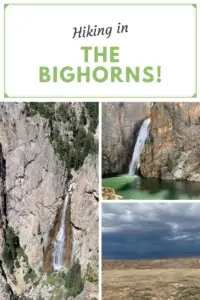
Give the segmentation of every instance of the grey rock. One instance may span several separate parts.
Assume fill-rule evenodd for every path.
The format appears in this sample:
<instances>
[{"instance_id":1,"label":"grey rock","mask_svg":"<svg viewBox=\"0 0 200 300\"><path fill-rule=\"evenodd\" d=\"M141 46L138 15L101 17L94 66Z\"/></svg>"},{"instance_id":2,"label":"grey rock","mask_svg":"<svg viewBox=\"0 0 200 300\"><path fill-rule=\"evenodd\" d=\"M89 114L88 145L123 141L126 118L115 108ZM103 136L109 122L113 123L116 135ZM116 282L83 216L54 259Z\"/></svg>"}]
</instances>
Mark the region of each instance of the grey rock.
<instances>
[{"instance_id":1,"label":"grey rock","mask_svg":"<svg viewBox=\"0 0 200 300\"><path fill-rule=\"evenodd\" d=\"M68 174L64 165L55 152L50 140L51 131L49 121L38 114L31 117L27 117L25 111L25 104L21 103L0 103L0 143L2 144L3 156L6 161L6 180L3 180L0 171L0 259L1 261L5 243L4 236L5 221L8 221L8 225L13 228L15 233L19 238L20 244L28 258L28 265L36 272L36 278L34 282L24 280L24 275L27 271L27 264L25 267L25 262L19 261L20 265L11 275L4 262L3 267L7 277L7 281L11 286L12 290L18 294L22 300L34 299L38 299L40 295L46 300L50 299L53 293L55 286L51 286L47 284L47 276L40 271L45 250L49 244L51 233L57 213L62 204L69 187L72 200L71 211L73 227L73 247L72 252L73 260L79 260L84 274L88 262L97 258L98 252L98 178L97 170L98 168L98 156L88 156L85 161L84 165L77 171L72 170L73 178L73 187L70 182L67 182ZM3 276L0 280L0 300L10 299L10 294L5 290L6 282ZM68 125L61 122L57 125L63 137L68 135L72 137L72 133L68 131ZM72 104L76 111L77 118L79 118L81 113L82 104L74 103ZM3 211L4 193L6 193L6 217ZM13 283L15 280L17 284Z\"/></svg>"},{"instance_id":2,"label":"grey rock","mask_svg":"<svg viewBox=\"0 0 200 300\"><path fill-rule=\"evenodd\" d=\"M98 156L97 155L93 156L88 156L86 159L84 165L80 169L75 180L76 181L74 190L71 197L71 218L72 226L73 244L72 257L73 261L79 261L82 269L83 274L86 269L88 262L98 259L98 224L99 220L98 209Z\"/></svg>"},{"instance_id":3,"label":"grey rock","mask_svg":"<svg viewBox=\"0 0 200 300\"><path fill-rule=\"evenodd\" d=\"M8 291L6 287L6 282L4 278L2 278L4 277L0 275L0 300L10 300L11 298L11 292Z\"/></svg>"},{"instance_id":4,"label":"grey rock","mask_svg":"<svg viewBox=\"0 0 200 300\"><path fill-rule=\"evenodd\" d=\"M6 182L7 204L7 219L10 225L19 237L21 246L24 248L29 260L30 266L35 269L41 262L43 258L43 251L46 247L48 242L49 233L53 225L58 208L61 204L65 193L66 185L66 172L64 167L55 154L52 146L49 140L49 130L48 121L38 115L28 119L24 113L24 104L6 103L1 104L0 117L0 140L2 145L4 157L6 160Z\"/></svg>"},{"instance_id":5,"label":"grey rock","mask_svg":"<svg viewBox=\"0 0 200 300\"><path fill-rule=\"evenodd\" d=\"M185 102L183 103L157 103L155 107L152 111L149 142L145 146L141 156L141 162L140 166L142 174L147 177L151 177L167 179L177 179L193 181L200 181L200 165L199 161L200 153L200 144L199 140L200 136L200 103L189 103Z\"/></svg>"},{"instance_id":6,"label":"grey rock","mask_svg":"<svg viewBox=\"0 0 200 300\"><path fill-rule=\"evenodd\" d=\"M104 176L120 174L127 172L131 159L134 146L134 130L137 123L146 117L148 113L148 106L144 103L133 103L125 102L121 103L103 103L102 106L102 173Z\"/></svg>"}]
</instances>

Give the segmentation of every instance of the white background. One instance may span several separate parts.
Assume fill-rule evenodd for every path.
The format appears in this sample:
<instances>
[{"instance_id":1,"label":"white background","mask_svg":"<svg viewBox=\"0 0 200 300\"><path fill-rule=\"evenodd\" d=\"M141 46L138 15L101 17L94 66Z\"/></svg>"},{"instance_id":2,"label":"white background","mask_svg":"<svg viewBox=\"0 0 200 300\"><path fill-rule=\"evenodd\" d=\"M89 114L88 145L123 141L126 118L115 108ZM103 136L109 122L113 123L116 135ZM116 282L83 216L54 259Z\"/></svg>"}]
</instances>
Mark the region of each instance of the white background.
<instances>
[{"instance_id":1,"label":"white background","mask_svg":"<svg viewBox=\"0 0 200 300\"><path fill-rule=\"evenodd\" d=\"M2 0L0 3L0 16L1 24L0 28L1 40L2 42L0 48L1 66L2 66L0 74L0 94L1 96L0 101L9 102L14 102L17 100L18 102L29 101L90 101L96 101L96 99L82 99L70 98L66 99L46 98L48 99L36 98L38 99L32 98L27 99L21 98L16 99L10 98L4 98L4 94L3 83L4 83L3 72L4 57L3 48L3 37L4 27L3 16L4 12L3 8L3 4L8 2L8 1ZM138 99L138 98L134 99L118 98L97 99L100 101L122 101L126 102L131 101L138 102L156 101L160 102L165 101L200 101L197 93L197 99L190 99L184 98L178 99L174 98L166 99L161 98L153 99L146 99L142 98ZM102 262L101 247L101 227L102 222L101 218L102 212L102 208L100 204L99 207L99 258L99 299L101 299L102 293L101 284L102 280L101 275L101 266ZM99 194L101 194L101 150L100 151L99 154ZM196 3L199 1L187 0L176 0L176 3ZM100 124L99 145L101 149L101 104L100 106ZM170 0L155 0L154 3L170 3ZM198 46L200 38L199 35L200 31L200 27L199 16L198 18L198 38L197 42ZM97 2L106 3L106 0L87 0L92 3ZM21 3L28 3L33 2L33 0L20 0ZM140 1L132 0L126 0L126 2L138 3ZM42 0L43 3L51 2L55 2L55 0ZM198 72L200 67L200 59L197 62L197 66ZM18 76L21 78L22 74L21 70L18 70ZM153 0L144 0L143 2L147 3L151 3ZM59 0L60 3L65 3L70 1L64 0ZM9 4L10 3L14 3L19 1L13 0L9 0ZM118 0L110 0L110 2L123 2ZM200 86L200 81L198 76L197 86ZM183 202L187 202L187 200L178 200L179 203ZM86 0L79 0L78 2L85 2ZM199 6L197 3L197 8L199 11ZM154 200L148 200L149 203ZM36 44L34 47L36 52ZM103 94L103 90L102 92L100 88L101 94ZM117 204L121 201L117 200ZM41 0L36 1L41 3ZM87 14L87 19L90 16ZM185 70L186 75L188 70ZM176 81L179 82L179 80ZM77 1L72 2L77 2Z\"/></svg>"},{"instance_id":2,"label":"white background","mask_svg":"<svg viewBox=\"0 0 200 300\"><path fill-rule=\"evenodd\" d=\"M195 62L195 8L189 4L184 6L175 5L155 6L57 6L21 6L9 5L6 9L6 82L5 92L10 97L49 97L63 96L72 97L106 97L191 97L196 93ZM57 65L59 69L65 66L73 66L75 73L77 66L91 66L91 71L98 66L105 66L108 70L112 66L119 66L125 71L126 66L132 67L140 66L141 70L146 66L161 66L161 82L143 83L145 82L136 83L132 80L128 83L111 83L109 79L103 83L97 83L91 78L90 83L86 83L84 78L82 83L78 83L76 79L70 83L62 82L58 77L58 82L40 83L39 78L39 66L47 66L51 68ZM84 63L83 53L80 49L81 46L120 46L120 63L94 63L92 58L90 63ZM102 27L112 26L112 34L109 39L105 36L72 39L73 33L73 27L87 26L88 25ZM129 32L121 34L116 33L118 21L129 26Z\"/></svg>"}]
</instances>

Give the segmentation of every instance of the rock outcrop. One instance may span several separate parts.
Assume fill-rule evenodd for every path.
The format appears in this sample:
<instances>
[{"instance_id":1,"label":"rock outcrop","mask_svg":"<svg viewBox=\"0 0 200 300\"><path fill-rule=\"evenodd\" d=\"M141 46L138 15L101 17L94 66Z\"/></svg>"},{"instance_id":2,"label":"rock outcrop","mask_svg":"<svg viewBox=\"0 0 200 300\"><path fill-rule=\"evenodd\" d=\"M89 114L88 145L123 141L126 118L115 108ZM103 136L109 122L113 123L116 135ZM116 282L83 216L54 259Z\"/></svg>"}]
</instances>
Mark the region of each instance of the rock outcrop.
<instances>
[{"instance_id":1,"label":"rock outcrop","mask_svg":"<svg viewBox=\"0 0 200 300\"><path fill-rule=\"evenodd\" d=\"M140 163L141 174L146 177L150 177L179 180L200 181L200 103L157 103L151 111L151 116L150 135L149 140L142 153Z\"/></svg>"},{"instance_id":2,"label":"rock outcrop","mask_svg":"<svg viewBox=\"0 0 200 300\"><path fill-rule=\"evenodd\" d=\"M4 157L6 161L6 193L7 219L9 226L13 228L20 241L20 245L24 249L29 259L29 264L34 269L41 264L43 257L43 251L48 245L49 234L54 224L54 220L59 207L61 206L66 190L66 182L67 174L63 164L59 161L49 140L50 132L48 121L38 115L28 118L24 113L24 104L8 104L1 105L0 118L0 140L2 145Z\"/></svg>"},{"instance_id":3,"label":"rock outcrop","mask_svg":"<svg viewBox=\"0 0 200 300\"><path fill-rule=\"evenodd\" d=\"M86 300L97 299L98 295L98 290L96 285L92 283L87 283L84 288L84 289L81 294L74 298L75 297L71 297L67 299L69 300Z\"/></svg>"},{"instance_id":4,"label":"rock outcrop","mask_svg":"<svg viewBox=\"0 0 200 300\"><path fill-rule=\"evenodd\" d=\"M109 176L113 175L120 174L127 172L131 159L135 142L135 137L137 134L138 128L141 122L141 120L145 119L148 114L149 116L149 104L143 103L133 103L125 102L121 103L120 102L116 103L103 103L102 106L102 176Z\"/></svg>"},{"instance_id":5,"label":"rock outcrop","mask_svg":"<svg viewBox=\"0 0 200 300\"><path fill-rule=\"evenodd\" d=\"M102 199L105 200L122 200L123 198L122 196L116 195L116 194L113 188L102 188Z\"/></svg>"},{"instance_id":6,"label":"rock outcrop","mask_svg":"<svg viewBox=\"0 0 200 300\"><path fill-rule=\"evenodd\" d=\"M95 153L96 141L96 128L98 120L91 117L96 107L92 106L85 108L85 103L60 104L56 103L41 105L36 103L32 105L21 103L0 103L0 258L2 278L0 278L0 299L29 299L56 299L52 296L60 293L59 287L53 285L49 277L53 271L52 266L52 252L55 239L59 230L62 206L72 181L75 187L71 192L71 197L66 216L66 256L65 273L77 260L81 266L82 275L86 273L87 264L97 259L98 253L98 161ZM67 296L64 281L62 288Z\"/></svg>"},{"instance_id":7,"label":"rock outcrop","mask_svg":"<svg viewBox=\"0 0 200 300\"><path fill-rule=\"evenodd\" d=\"M99 218L98 209L99 202L98 187L98 156L88 156L84 164L79 171L75 180L75 187L71 199L71 218L72 230L73 242L72 259L75 261L79 261L82 268L82 272L85 271L88 263L95 260L98 260L98 225Z\"/></svg>"},{"instance_id":8,"label":"rock outcrop","mask_svg":"<svg viewBox=\"0 0 200 300\"><path fill-rule=\"evenodd\" d=\"M11 294L12 296L11 290L10 292L7 288L6 280L3 278L4 277L0 275L0 300L11 300Z\"/></svg>"}]
</instances>

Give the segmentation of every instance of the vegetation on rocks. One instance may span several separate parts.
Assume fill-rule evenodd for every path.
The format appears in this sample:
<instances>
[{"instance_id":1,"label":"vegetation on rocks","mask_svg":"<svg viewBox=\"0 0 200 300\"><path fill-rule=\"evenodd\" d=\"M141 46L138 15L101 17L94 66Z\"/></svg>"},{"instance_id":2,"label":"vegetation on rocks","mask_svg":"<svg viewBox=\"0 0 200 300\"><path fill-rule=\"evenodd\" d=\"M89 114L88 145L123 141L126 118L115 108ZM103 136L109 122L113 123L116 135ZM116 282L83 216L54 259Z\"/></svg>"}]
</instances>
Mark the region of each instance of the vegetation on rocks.
<instances>
[{"instance_id":1,"label":"vegetation on rocks","mask_svg":"<svg viewBox=\"0 0 200 300\"><path fill-rule=\"evenodd\" d=\"M85 276L85 281L88 281L93 283L98 282L98 266L96 262L92 262L94 263L88 263Z\"/></svg>"},{"instance_id":2,"label":"vegetation on rocks","mask_svg":"<svg viewBox=\"0 0 200 300\"><path fill-rule=\"evenodd\" d=\"M63 300L80 293L85 288L81 296L90 293L96 295L97 283L95 293L93 293L93 284L85 283L85 277L83 273L87 263L98 250L97 235L98 216L97 212L98 206L98 164L96 155L87 155L94 153L97 149L97 139L96 128L98 121L98 104L70 103L5 103L0 105L0 130L2 134L0 148L0 200L1 214L0 218L1 228L0 242L2 255L0 262L0 298L4 299L33 300ZM55 239L60 227L60 220L62 211L61 207L69 187L71 196L66 217L66 241L65 264L60 272L52 271L52 253ZM70 169L78 169L84 161L84 166L78 173L73 170L74 182L78 188L72 189L67 176ZM74 266L67 271L72 258L80 260L82 271L80 273L80 265ZM94 212L88 220L87 211ZM47 273L45 261L51 270ZM46 256L46 248L50 249Z\"/></svg>"},{"instance_id":3,"label":"vegetation on rocks","mask_svg":"<svg viewBox=\"0 0 200 300\"><path fill-rule=\"evenodd\" d=\"M65 286L68 290L68 294L67 292L68 297L72 296L74 297L81 293L84 287L84 281L82 277L81 276L81 267L79 263L77 262L75 263L74 263L67 273L66 275L65 282Z\"/></svg>"},{"instance_id":4,"label":"vegetation on rocks","mask_svg":"<svg viewBox=\"0 0 200 300\"><path fill-rule=\"evenodd\" d=\"M29 117L33 116L38 113L43 117L47 119L54 119L55 117L55 112L54 103L52 102L47 103L37 102L32 102L30 103L26 103L26 115Z\"/></svg>"},{"instance_id":5,"label":"vegetation on rocks","mask_svg":"<svg viewBox=\"0 0 200 300\"><path fill-rule=\"evenodd\" d=\"M8 226L6 229L5 234L6 234L5 243L3 254L3 260L9 270L10 274L14 273L15 268L19 268L21 267L20 262L22 261L25 265L27 270L24 276L24 281L26 282L31 281L35 281L36 277L37 277L35 272L30 266L28 260L28 258L23 249L20 245L19 239L12 228ZM13 284L17 285L16 279L14 276L13 280Z\"/></svg>"},{"instance_id":6,"label":"vegetation on rocks","mask_svg":"<svg viewBox=\"0 0 200 300\"><path fill-rule=\"evenodd\" d=\"M5 234L5 244L3 254L3 258L4 262L12 275L14 268L14 263L17 258L18 252L19 247L20 249L19 239L15 234L13 229L12 228L8 226L6 229Z\"/></svg>"},{"instance_id":7,"label":"vegetation on rocks","mask_svg":"<svg viewBox=\"0 0 200 300\"><path fill-rule=\"evenodd\" d=\"M98 149L98 145L94 137L98 123L98 102L85 103L81 108L80 116L77 116L75 109L71 103L37 103L33 102L31 103L26 103L26 115L29 117L33 116L38 113L43 117L49 120L49 124L51 131L50 139L55 150L59 155L60 158L64 163L68 170L74 169L76 170L82 166L85 159L89 153L97 153ZM61 133L61 122L68 133Z\"/></svg>"},{"instance_id":8,"label":"vegetation on rocks","mask_svg":"<svg viewBox=\"0 0 200 300\"><path fill-rule=\"evenodd\" d=\"M6 292L10 294L10 298L8 299L13 300L17 300L20 298L14 293L13 292L10 285L7 283L6 284L5 288Z\"/></svg>"},{"instance_id":9,"label":"vegetation on rocks","mask_svg":"<svg viewBox=\"0 0 200 300\"><path fill-rule=\"evenodd\" d=\"M24 276L24 278L25 282L32 281L33 282L36 278L37 277L35 271L31 268L30 267Z\"/></svg>"},{"instance_id":10,"label":"vegetation on rocks","mask_svg":"<svg viewBox=\"0 0 200 300\"><path fill-rule=\"evenodd\" d=\"M85 105L86 108L90 117L90 123L89 127L91 132L95 133L97 125L98 125L98 113L99 115L98 108L98 103L94 102L86 102Z\"/></svg>"},{"instance_id":11,"label":"vegetation on rocks","mask_svg":"<svg viewBox=\"0 0 200 300\"><path fill-rule=\"evenodd\" d=\"M81 273L81 267L79 263L75 262L68 271L55 272L49 275L48 276L45 284L49 285L54 287L52 298L52 300L59 299L64 298L62 299L67 299L72 296L73 297L75 297L81 293L84 287L85 280L82 278Z\"/></svg>"}]
</instances>

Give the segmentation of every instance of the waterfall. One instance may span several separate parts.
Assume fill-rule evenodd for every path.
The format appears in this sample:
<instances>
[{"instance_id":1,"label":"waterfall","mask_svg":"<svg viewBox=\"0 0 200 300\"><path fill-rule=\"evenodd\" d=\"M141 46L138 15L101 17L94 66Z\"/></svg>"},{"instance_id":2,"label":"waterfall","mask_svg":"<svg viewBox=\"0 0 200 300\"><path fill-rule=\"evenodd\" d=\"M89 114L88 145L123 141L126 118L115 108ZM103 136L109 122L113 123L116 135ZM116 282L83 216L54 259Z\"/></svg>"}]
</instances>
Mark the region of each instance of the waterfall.
<instances>
[{"instance_id":1,"label":"waterfall","mask_svg":"<svg viewBox=\"0 0 200 300\"><path fill-rule=\"evenodd\" d=\"M61 221L60 228L57 235L56 239L54 243L53 256L53 268L54 270L58 270L64 267L65 265L65 241L66 225L66 216L69 198L69 193L67 193L64 203L62 212L62 216Z\"/></svg>"},{"instance_id":2,"label":"waterfall","mask_svg":"<svg viewBox=\"0 0 200 300\"><path fill-rule=\"evenodd\" d=\"M131 163L129 169L129 175L135 175L137 168L141 152L149 135L149 130L150 118L144 120L140 128L136 143L134 149L132 158Z\"/></svg>"}]
</instances>

